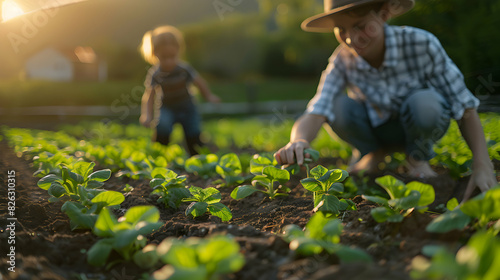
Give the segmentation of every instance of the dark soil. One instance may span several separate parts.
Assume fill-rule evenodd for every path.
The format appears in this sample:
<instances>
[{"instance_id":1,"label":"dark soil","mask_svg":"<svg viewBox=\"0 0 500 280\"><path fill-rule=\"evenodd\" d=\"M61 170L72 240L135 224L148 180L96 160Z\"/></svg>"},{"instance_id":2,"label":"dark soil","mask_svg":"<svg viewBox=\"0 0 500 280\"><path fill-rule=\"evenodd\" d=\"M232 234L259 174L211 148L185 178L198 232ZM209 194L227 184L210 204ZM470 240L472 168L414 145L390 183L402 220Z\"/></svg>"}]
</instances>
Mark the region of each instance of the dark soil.
<instances>
[{"instance_id":1,"label":"dark soil","mask_svg":"<svg viewBox=\"0 0 500 280\"><path fill-rule=\"evenodd\" d=\"M195 219L184 215L186 204L175 210L156 204L156 199L149 196L151 189L147 180L135 180L112 177L105 185L107 189L120 190L128 183L135 189L127 195L120 212L136 205L153 205L159 208L164 225L148 238L149 242L157 244L167 237L202 237L214 234L231 234L239 243L247 263L240 272L225 277L228 279L409 279L408 273L411 260L420 253L424 245L442 243L454 246L471 235L466 231L443 234L430 234L425 231L425 227L433 218L433 214L412 213L402 224L376 223L369 213L375 205L359 197L354 198L358 210L346 212L341 218L345 226L340 243L361 248L368 252L375 260L373 264L340 264L336 256L320 255L305 258L296 256L288 248L288 244L277 235L285 225L294 224L304 227L313 213L312 197L300 184L301 176L293 176L287 185L292 191L288 197L281 197L272 201L257 193L247 199L236 201L229 197L231 188L220 188L223 198L222 202L231 209L234 218L229 222L222 222L218 217L206 216ZM47 192L37 187L38 178L32 176L33 170L30 159L19 158L2 140L0 144L0 177L2 184L0 191L0 252L0 271L5 279L140 279L141 274L152 272L141 270L130 263L117 265L109 270L89 266L86 261L86 251L99 239L87 230L71 231L68 218L60 211L61 203L49 203ZM438 178L427 182L435 187L437 199L431 209L453 197L462 198L467 178L455 182L442 169ZM15 244L8 244L7 228L11 222L7 210L7 175L10 170L16 171ZM216 186L211 182L188 174L188 184L201 187ZM16 247L15 272L8 272L8 253L11 245ZM333 164L335 159L322 159L321 165ZM413 180L391 173L406 181Z\"/></svg>"}]
</instances>

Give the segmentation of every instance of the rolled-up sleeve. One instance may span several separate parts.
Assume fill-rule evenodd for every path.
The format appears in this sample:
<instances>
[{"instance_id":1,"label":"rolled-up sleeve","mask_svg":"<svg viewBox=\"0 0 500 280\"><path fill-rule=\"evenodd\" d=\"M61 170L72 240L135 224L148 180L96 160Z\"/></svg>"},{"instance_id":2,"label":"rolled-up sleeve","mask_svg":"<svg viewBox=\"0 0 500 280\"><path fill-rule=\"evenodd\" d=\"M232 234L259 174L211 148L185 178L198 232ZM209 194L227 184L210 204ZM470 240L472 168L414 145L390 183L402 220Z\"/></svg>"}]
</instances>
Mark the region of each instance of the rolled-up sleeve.
<instances>
[{"instance_id":1,"label":"rolled-up sleeve","mask_svg":"<svg viewBox=\"0 0 500 280\"><path fill-rule=\"evenodd\" d=\"M466 109L478 108L479 104L479 101L465 85L464 78L462 74L458 68L448 56L438 40L434 35L429 41L428 52L430 62L427 67L426 71L428 75L428 79L431 86L435 88L438 92L442 94L449 104L450 110L450 117L457 120L461 119Z\"/></svg>"},{"instance_id":2,"label":"rolled-up sleeve","mask_svg":"<svg viewBox=\"0 0 500 280\"><path fill-rule=\"evenodd\" d=\"M334 109L334 100L336 96L345 90L346 84L344 64L341 61L337 51L330 57L328 66L323 72L315 95L308 104L306 111L307 114L313 114L325 116L330 124L333 122L335 118Z\"/></svg>"}]
</instances>

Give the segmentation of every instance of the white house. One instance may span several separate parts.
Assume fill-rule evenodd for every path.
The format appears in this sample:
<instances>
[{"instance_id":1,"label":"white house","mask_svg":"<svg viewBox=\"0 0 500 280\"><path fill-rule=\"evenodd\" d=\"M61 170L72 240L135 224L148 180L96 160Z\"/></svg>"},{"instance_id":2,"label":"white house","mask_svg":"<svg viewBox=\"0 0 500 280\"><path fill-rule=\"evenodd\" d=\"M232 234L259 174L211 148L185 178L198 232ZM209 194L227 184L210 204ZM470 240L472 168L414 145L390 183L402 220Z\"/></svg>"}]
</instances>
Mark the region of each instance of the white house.
<instances>
[{"instance_id":1,"label":"white house","mask_svg":"<svg viewBox=\"0 0 500 280\"><path fill-rule=\"evenodd\" d=\"M63 50L48 47L36 53L28 58L25 63L25 74L27 79L36 79L56 81L105 81L107 78L107 65L105 61L99 59L92 48L88 47L76 47L75 49Z\"/></svg>"}]
</instances>

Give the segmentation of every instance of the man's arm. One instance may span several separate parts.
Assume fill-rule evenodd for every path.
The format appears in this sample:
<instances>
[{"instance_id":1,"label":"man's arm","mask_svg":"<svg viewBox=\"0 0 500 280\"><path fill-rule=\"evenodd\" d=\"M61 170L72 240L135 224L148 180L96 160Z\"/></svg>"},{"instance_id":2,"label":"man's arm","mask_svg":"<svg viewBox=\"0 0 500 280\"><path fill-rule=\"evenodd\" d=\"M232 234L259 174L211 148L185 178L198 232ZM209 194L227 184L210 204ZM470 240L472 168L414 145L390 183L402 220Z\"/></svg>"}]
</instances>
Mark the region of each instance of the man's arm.
<instances>
[{"instance_id":1,"label":"man's arm","mask_svg":"<svg viewBox=\"0 0 500 280\"><path fill-rule=\"evenodd\" d=\"M310 143L316 136L322 125L327 120L324 116L312 114L305 114L297 120L292 128L290 139L290 142L285 146L276 152L274 155L279 164L285 165L295 163L295 157L298 164L302 165L304 161L303 150L310 147Z\"/></svg>"},{"instance_id":2,"label":"man's arm","mask_svg":"<svg viewBox=\"0 0 500 280\"><path fill-rule=\"evenodd\" d=\"M473 154L472 175L467 186L463 201L465 201L469 199L474 189L478 187L484 192L498 184L494 174L494 168L489 156L484 134L480 120L476 110L474 109L466 109L463 116L458 122L460 130L465 140Z\"/></svg>"}]
</instances>

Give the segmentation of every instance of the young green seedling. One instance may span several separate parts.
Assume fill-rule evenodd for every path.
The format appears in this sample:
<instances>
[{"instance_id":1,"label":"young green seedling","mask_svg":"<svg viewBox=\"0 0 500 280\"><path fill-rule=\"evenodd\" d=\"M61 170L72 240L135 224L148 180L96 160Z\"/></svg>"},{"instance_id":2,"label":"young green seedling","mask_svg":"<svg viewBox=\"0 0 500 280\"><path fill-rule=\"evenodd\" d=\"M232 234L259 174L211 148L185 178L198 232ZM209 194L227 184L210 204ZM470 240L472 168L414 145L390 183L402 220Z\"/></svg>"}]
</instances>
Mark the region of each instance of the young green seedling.
<instances>
[{"instance_id":1,"label":"young green seedling","mask_svg":"<svg viewBox=\"0 0 500 280\"><path fill-rule=\"evenodd\" d=\"M87 260L91 265L100 266L105 265L112 251L116 252L125 260L131 260L134 254L146 245L146 239L144 236L150 234L161 226L162 222L158 222L160 215L158 209L152 206L136 206L127 210L124 216L118 219L106 208L102 209L98 217L93 230L94 234L103 238L96 242L88 251ZM111 262L108 267L110 267L116 262Z\"/></svg>"},{"instance_id":2,"label":"young green seedling","mask_svg":"<svg viewBox=\"0 0 500 280\"><path fill-rule=\"evenodd\" d=\"M79 201L84 204L104 190L97 189L104 185L104 181L108 180L111 175L111 170L107 169L92 172L95 163L91 163L80 161L70 165L62 165L61 170L61 176L50 174L40 179L37 184L41 188L48 191L48 192L51 197L49 201L54 202L62 199L66 200Z\"/></svg>"},{"instance_id":3,"label":"young green seedling","mask_svg":"<svg viewBox=\"0 0 500 280\"><path fill-rule=\"evenodd\" d=\"M164 279L168 275L170 279L219 279L223 275L239 271L245 265L245 258L240 252L240 247L238 243L227 236L220 235L202 239L200 238L191 237L183 241L173 238L166 239L159 244L156 251L162 262L166 264L163 268L153 273L153 279Z\"/></svg>"},{"instance_id":4,"label":"young green seedling","mask_svg":"<svg viewBox=\"0 0 500 280\"><path fill-rule=\"evenodd\" d=\"M338 196L344 191L344 186L342 183L349 175L346 171L339 169L334 169L330 170L320 165L318 165L310 171L310 177L303 179L300 181L304 188L314 193L313 196L314 206L316 210L329 214L338 215L340 211L351 210L356 210L355 204L350 200L343 199L339 200Z\"/></svg>"},{"instance_id":5,"label":"young green seedling","mask_svg":"<svg viewBox=\"0 0 500 280\"><path fill-rule=\"evenodd\" d=\"M435 198L435 193L433 187L430 185L415 181L406 184L390 175L386 175L375 180L376 183L386 190L390 197L390 200L379 196L369 196L363 195L363 198L382 205L382 207L378 207L371 210L372 217L379 223L387 221L392 222L402 222L405 217L415 210L422 212L426 211L428 209L427 205L431 204Z\"/></svg>"},{"instance_id":6,"label":"young green seedling","mask_svg":"<svg viewBox=\"0 0 500 280\"><path fill-rule=\"evenodd\" d=\"M479 231L470 238L466 245L459 249L456 254L452 253L446 248L442 246L427 246L423 248L423 253L431 257L430 261L426 258L422 256L415 257L412 262L412 269L409 275L414 279L457 279L461 280L472 279L500 279L500 271L497 266L500 262L500 240L495 233L489 232Z\"/></svg>"},{"instance_id":7,"label":"young green seedling","mask_svg":"<svg viewBox=\"0 0 500 280\"><path fill-rule=\"evenodd\" d=\"M184 198L190 197L190 193L185 184L186 176L178 176L174 171L164 168L156 168L150 173L153 178L150 182L150 186L153 188L153 192L150 194L157 194L161 196L156 202L164 204L167 207L177 209Z\"/></svg>"},{"instance_id":8,"label":"young green seedling","mask_svg":"<svg viewBox=\"0 0 500 280\"><path fill-rule=\"evenodd\" d=\"M473 222L472 226L479 230L488 230L488 226L491 221L500 220L500 185L467 201L459 206L455 198L455 201L447 204L448 211L434 219L426 228L427 231L432 232L444 233L456 229L461 230ZM499 229L494 226L489 229L490 230L495 232Z\"/></svg>"},{"instance_id":9,"label":"young green seedling","mask_svg":"<svg viewBox=\"0 0 500 280\"><path fill-rule=\"evenodd\" d=\"M116 207L122 203L126 199L122 193L114 191L104 191L95 196L89 203L83 204L78 202L70 201L66 201L60 209L70 218L70 225L72 230L79 229L92 229L97 219L98 215L104 207L112 208Z\"/></svg>"},{"instance_id":10,"label":"young green seedling","mask_svg":"<svg viewBox=\"0 0 500 280\"><path fill-rule=\"evenodd\" d=\"M232 218L232 214L229 208L220 202L221 200L221 196L220 192L216 188L211 187L204 189L197 187L193 186L189 188L189 192L191 193L192 197L182 199L182 201L187 202L192 202L188 207L185 212L186 216L190 214L194 217L200 216L208 212L213 215L219 217L223 221L228 221Z\"/></svg>"},{"instance_id":11,"label":"young green seedling","mask_svg":"<svg viewBox=\"0 0 500 280\"><path fill-rule=\"evenodd\" d=\"M209 178L216 174L216 168L218 161L218 156L214 154L209 154L205 155L196 155L191 157L185 161L185 170L190 173L192 173L205 179Z\"/></svg>"},{"instance_id":12,"label":"young green seedling","mask_svg":"<svg viewBox=\"0 0 500 280\"><path fill-rule=\"evenodd\" d=\"M301 255L307 256L320 253L324 250L330 254L336 254L342 262L371 262L371 258L368 254L361 250L352 248L339 244L341 235L343 228L341 221L335 218L328 217L322 212L316 212L311 218L305 227L304 231L299 227L295 225L288 225L283 228L283 239L291 244L289 244L290 249Z\"/></svg>"},{"instance_id":13,"label":"young green seedling","mask_svg":"<svg viewBox=\"0 0 500 280\"><path fill-rule=\"evenodd\" d=\"M253 178L252 185L244 185L237 187L232 191L231 196L234 199L241 199L246 197L256 192L261 192L266 194L271 200L278 196L285 196L290 190L289 188L282 185L290 180L290 173L286 170L274 167L275 166L267 166L262 169L262 175L257 175ZM260 186L265 188L265 190L262 190L257 187ZM279 193L280 189L283 193Z\"/></svg>"},{"instance_id":14,"label":"young green seedling","mask_svg":"<svg viewBox=\"0 0 500 280\"><path fill-rule=\"evenodd\" d=\"M239 175L242 173L242 168L240 160L235 153L224 154L220 159L216 167L216 171L226 182L226 186L233 186L242 183L245 179L245 177Z\"/></svg>"}]
</instances>

